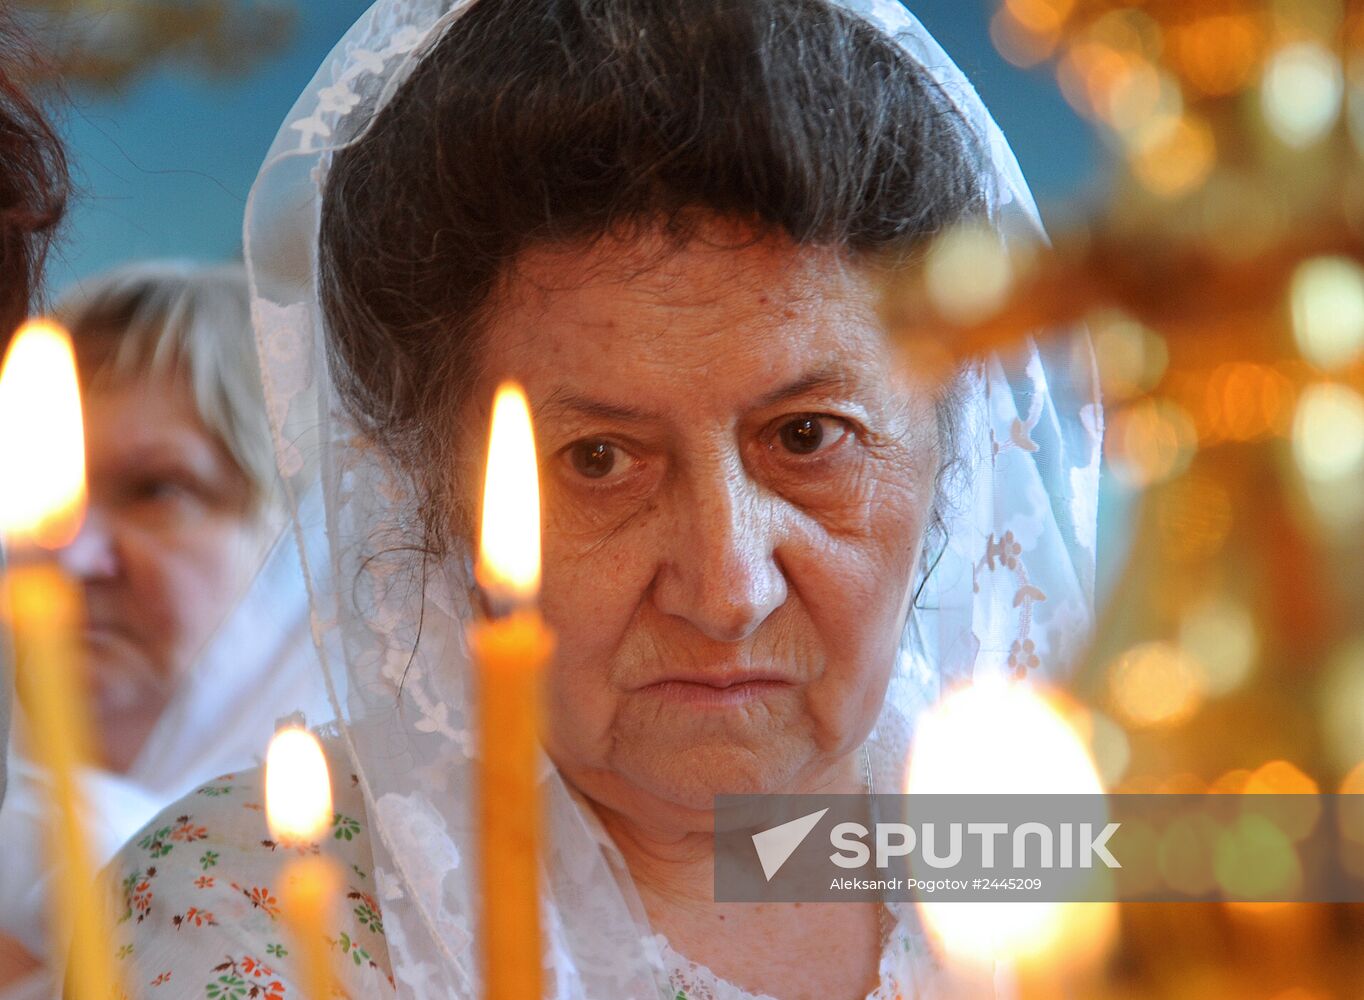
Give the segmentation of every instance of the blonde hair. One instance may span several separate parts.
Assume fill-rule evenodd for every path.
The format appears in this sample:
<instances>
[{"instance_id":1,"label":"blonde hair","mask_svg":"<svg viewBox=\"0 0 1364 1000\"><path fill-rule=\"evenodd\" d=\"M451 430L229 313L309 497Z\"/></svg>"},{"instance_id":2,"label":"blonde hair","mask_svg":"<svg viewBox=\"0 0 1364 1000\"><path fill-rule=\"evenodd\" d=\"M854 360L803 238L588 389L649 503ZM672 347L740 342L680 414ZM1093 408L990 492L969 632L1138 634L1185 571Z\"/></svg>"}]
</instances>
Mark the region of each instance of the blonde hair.
<instances>
[{"instance_id":1,"label":"blonde hair","mask_svg":"<svg viewBox=\"0 0 1364 1000\"><path fill-rule=\"evenodd\" d=\"M200 419L220 440L252 486L259 507L268 509L279 503L280 491L251 321L247 278L242 266L157 261L127 265L82 282L57 303L57 316L70 330L87 380L93 385L116 383L148 376L166 376L185 379Z\"/></svg>"}]
</instances>

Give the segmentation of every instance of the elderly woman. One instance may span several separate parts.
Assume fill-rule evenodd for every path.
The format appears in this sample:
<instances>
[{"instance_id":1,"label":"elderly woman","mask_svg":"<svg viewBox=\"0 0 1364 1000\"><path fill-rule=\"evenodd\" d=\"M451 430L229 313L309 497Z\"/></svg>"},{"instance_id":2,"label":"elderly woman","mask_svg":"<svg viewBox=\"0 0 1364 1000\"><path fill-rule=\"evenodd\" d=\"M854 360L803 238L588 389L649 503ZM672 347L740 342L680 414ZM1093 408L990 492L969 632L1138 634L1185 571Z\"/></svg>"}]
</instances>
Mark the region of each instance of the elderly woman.
<instances>
[{"instance_id":1,"label":"elderly woman","mask_svg":"<svg viewBox=\"0 0 1364 1000\"><path fill-rule=\"evenodd\" d=\"M5 343L29 313L32 301L41 285L42 267L51 236L61 218L67 194L66 156L40 108L18 83L30 61L10 23L8 15L0 11L0 342ZM10 680L4 639L0 637L0 803L5 797L10 709ZM0 548L0 569L3 565L3 552Z\"/></svg>"},{"instance_id":2,"label":"elderly woman","mask_svg":"<svg viewBox=\"0 0 1364 1000\"><path fill-rule=\"evenodd\" d=\"M899 364L877 320L881 267L915 261L927 238L968 219L1038 236L1035 211L1002 136L953 64L899 5L811 0L493 0L377 4L342 43L286 124L253 192L246 244L259 297L255 311L281 465L298 497L315 486L304 459L320 447L327 544L306 547L327 671L351 691L329 745L338 799L326 846L347 871L347 905L325 932L350 996L477 997L480 992L471 679L461 635L477 598L470 568L489 398L499 379L519 380L532 403L540 451L544 517L543 611L558 646L545 680L545 962L549 994L563 998L898 997L928 990L933 961L908 906L717 903L714 896L713 805L716 794L896 790L915 713L947 684L985 673L1060 669L1087 627L1099 421L1087 345L971 360L945 383ZM299 980L276 918L281 850L263 831L259 775L237 775L168 813L118 859L130 980L173 995L291 995Z\"/></svg>"},{"instance_id":3,"label":"elderly woman","mask_svg":"<svg viewBox=\"0 0 1364 1000\"><path fill-rule=\"evenodd\" d=\"M307 603L292 533L277 544L285 518L258 374L245 273L240 268L145 262L85 281L58 304L57 313L71 332L83 375L89 498L81 533L59 556L66 571L82 585L88 620L83 639L90 670L100 760L86 778L98 854L102 863L162 807L222 772L254 766L279 717L301 709L317 722L330 717L308 628ZM10 799L0 813L0 962L11 969L47 958L43 828L49 785L44 771L24 758L21 724Z\"/></svg>"}]
</instances>

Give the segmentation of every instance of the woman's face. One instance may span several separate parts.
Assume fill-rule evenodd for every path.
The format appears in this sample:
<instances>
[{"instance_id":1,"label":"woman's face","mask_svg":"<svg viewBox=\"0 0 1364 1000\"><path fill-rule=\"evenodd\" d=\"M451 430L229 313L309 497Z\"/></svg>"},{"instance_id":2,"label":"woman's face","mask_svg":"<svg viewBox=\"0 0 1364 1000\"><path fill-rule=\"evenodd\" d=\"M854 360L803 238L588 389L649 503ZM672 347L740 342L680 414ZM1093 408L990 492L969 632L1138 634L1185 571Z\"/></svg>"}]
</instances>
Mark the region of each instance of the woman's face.
<instances>
[{"instance_id":1,"label":"woman's face","mask_svg":"<svg viewBox=\"0 0 1364 1000\"><path fill-rule=\"evenodd\" d=\"M569 780L597 802L623 811L657 806L706 811L714 794L829 787L846 768L879 714L901 633L938 463L935 411L930 392L896 371L876 321L872 282L833 254L770 238L742 247L716 227L721 247L697 240L672 253L653 241L603 242L588 250L529 252L495 299L485 355L490 378L513 377L525 385L535 416L545 507L542 609L559 642L549 681L548 752Z\"/></svg>"},{"instance_id":2,"label":"woman's face","mask_svg":"<svg viewBox=\"0 0 1364 1000\"><path fill-rule=\"evenodd\" d=\"M203 425L187 387L177 377L148 377L90 389L84 396L90 504L81 533L63 555L65 566L82 581L89 615L85 636L107 764L119 771L129 766L178 681L236 601L263 553L263 532L252 512L250 483L217 438Z\"/></svg>"}]
</instances>

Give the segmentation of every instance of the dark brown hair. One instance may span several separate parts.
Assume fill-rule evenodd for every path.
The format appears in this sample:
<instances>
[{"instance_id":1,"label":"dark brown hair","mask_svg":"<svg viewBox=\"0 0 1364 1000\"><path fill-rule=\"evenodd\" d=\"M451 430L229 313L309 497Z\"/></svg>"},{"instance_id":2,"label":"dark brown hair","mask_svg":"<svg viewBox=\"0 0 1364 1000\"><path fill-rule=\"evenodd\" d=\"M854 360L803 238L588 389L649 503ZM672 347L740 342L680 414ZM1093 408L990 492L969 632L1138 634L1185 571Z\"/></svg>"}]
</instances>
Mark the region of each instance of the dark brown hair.
<instances>
[{"instance_id":1,"label":"dark brown hair","mask_svg":"<svg viewBox=\"0 0 1364 1000\"><path fill-rule=\"evenodd\" d=\"M975 141L925 71L879 30L824 0L479 0L429 52L364 134L335 156L324 196L320 241L321 281L332 374L354 416L410 470L418 470L426 497L454 497L447 423L430 417L455 412L476 376L480 311L517 255L531 245L592 240L630 226L656 226L684 241L698 216L709 213L744 221L757 233L783 232L796 242L845 248L853 256L905 253L925 236L981 208Z\"/></svg>"},{"instance_id":2,"label":"dark brown hair","mask_svg":"<svg viewBox=\"0 0 1364 1000\"><path fill-rule=\"evenodd\" d=\"M0 11L0 344L5 343L29 312L39 286L42 267L54 231L63 214L68 190L67 167L63 149L40 107L21 83L20 73L36 65L36 57L14 27L11 16Z\"/></svg>"}]
</instances>

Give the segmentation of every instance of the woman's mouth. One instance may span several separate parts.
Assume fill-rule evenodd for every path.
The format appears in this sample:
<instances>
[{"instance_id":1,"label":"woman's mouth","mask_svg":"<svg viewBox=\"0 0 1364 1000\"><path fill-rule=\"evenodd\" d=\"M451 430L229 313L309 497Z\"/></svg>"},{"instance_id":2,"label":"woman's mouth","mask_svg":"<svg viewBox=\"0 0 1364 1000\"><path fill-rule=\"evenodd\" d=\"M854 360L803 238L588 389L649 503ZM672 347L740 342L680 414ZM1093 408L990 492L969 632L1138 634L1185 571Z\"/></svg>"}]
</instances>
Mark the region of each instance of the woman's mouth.
<instances>
[{"instance_id":1,"label":"woman's mouth","mask_svg":"<svg viewBox=\"0 0 1364 1000\"><path fill-rule=\"evenodd\" d=\"M725 680L700 680L673 678L653 683L639 689L639 693L651 695L673 703L703 706L727 707L741 705L772 694L792 689L794 685L789 681L765 675L742 677Z\"/></svg>"},{"instance_id":2,"label":"woman's mouth","mask_svg":"<svg viewBox=\"0 0 1364 1000\"><path fill-rule=\"evenodd\" d=\"M87 622L82 629L81 635L87 644L92 645L109 644L125 637L123 630L111 624L94 622Z\"/></svg>"}]
</instances>

